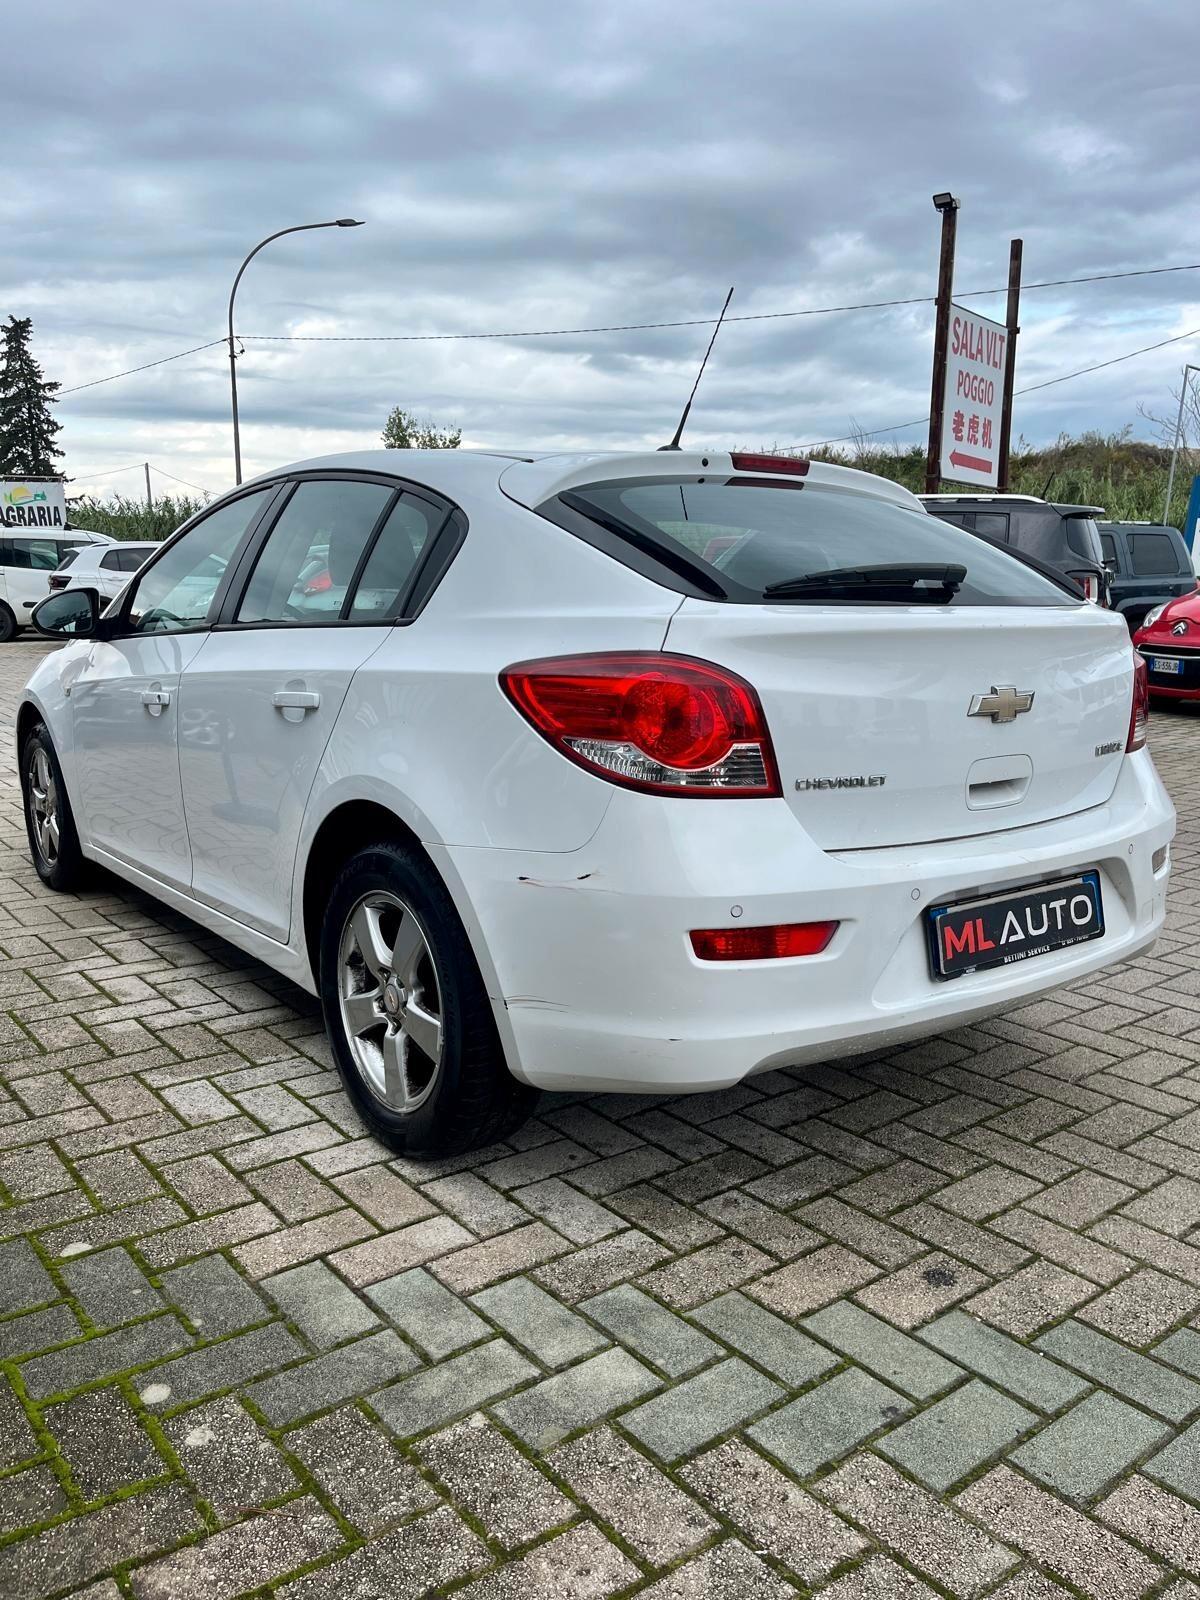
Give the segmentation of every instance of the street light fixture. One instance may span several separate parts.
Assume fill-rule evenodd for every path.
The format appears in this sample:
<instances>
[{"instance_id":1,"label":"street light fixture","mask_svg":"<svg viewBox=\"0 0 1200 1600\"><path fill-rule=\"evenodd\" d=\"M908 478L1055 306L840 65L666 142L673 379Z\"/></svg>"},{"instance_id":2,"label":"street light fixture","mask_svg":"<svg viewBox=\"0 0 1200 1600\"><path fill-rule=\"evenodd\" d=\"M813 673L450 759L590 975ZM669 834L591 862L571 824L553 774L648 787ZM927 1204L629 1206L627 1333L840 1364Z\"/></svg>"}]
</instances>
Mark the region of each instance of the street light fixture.
<instances>
[{"instance_id":1,"label":"street light fixture","mask_svg":"<svg viewBox=\"0 0 1200 1600\"><path fill-rule=\"evenodd\" d=\"M288 234L330 227L349 228L364 225L358 219L342 218L336 220L312 224L297 225L282 229L266 237L250 251L242 263L234 280L228 305L228 338L231 386L232 414L235 467L235 482L240 485L242 478L238 402L236 376L236 355L233 317L236 293L242 277L251 260L269 243Z\"/></svg>"}]
</instances>

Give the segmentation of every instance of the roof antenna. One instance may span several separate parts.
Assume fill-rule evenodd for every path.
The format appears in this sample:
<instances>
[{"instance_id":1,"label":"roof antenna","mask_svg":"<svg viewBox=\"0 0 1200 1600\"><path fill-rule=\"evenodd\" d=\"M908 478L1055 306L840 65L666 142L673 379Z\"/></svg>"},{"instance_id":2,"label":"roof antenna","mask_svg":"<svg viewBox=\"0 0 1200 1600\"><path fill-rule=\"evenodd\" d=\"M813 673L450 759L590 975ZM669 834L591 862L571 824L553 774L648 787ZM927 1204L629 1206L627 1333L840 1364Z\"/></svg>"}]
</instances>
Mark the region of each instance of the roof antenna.
<instances>
[{"instance_id":1,"label":"roof antenna","mask_svg":"<svg viewBox=\"0 0 1200 1600\"><path fill-rule=\"evenodd\" d=\"M731 285L706 351L690 395L685 406L673 438L669 444L659 447L660 451L679 451L681 437L689 416L690 410L714 344L723 322L735 288Z\"/></svg>"}]
</instances>

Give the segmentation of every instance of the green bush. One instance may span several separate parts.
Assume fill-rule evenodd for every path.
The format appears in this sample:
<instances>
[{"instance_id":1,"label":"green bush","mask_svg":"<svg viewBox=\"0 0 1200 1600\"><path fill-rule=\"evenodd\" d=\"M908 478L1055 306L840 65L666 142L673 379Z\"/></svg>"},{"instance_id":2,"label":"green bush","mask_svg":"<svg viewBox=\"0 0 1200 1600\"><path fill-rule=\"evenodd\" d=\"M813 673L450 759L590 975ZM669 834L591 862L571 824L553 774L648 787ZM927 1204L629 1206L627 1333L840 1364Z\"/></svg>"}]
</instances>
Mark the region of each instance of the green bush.
<instances>
[{"instance_id":1,"label":"green bush","mask_svg":"<svg viewBox=\"0 0 1200 1600\"><path fill-rule=\"evenodd\" d=\"M198 498L164 496L150 504L132 497L116 495L102 500L85 499L71 502L68 507L68 525L108 535L119 540L161 540L169 536L185 521L204 508L206 501Z\"/></svg>"}]
</instances>

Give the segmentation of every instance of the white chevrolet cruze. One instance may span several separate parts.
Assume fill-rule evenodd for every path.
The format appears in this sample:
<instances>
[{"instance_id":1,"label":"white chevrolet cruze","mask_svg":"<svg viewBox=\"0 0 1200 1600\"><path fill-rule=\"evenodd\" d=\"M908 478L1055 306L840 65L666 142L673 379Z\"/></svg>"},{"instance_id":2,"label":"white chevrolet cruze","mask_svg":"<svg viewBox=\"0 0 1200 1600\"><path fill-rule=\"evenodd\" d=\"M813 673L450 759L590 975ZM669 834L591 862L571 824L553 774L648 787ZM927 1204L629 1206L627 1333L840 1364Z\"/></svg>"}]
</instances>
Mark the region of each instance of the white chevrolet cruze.
<instances>
[{"instance_id":1,"label":"white chevrolet cruze","mask_svg":"<svg viewBox=\"0 0 1200 1600\"><path fill-rule=\"evenodd\" d=\"M528 1111L535 1090L691 1091L721 1088L759 1071L861 1051L957 1026L1145 950L1163 923L1174 813L1145 746L1146 681L1121 618L1084 602L1066 579L931 516L901 487L858 472L784 457L696 452L553 455L371 451L300 464L248 483L183 527L103 613L94 592L66 590L41 604L37 625L69 642L36 667L17 712L19 761L33 861L46 884L73 889L87 860L106 866L321 996L336 1060L364 1121L395 1149L458 1151L503 1135Z\"/></svg>"}]
</instances>

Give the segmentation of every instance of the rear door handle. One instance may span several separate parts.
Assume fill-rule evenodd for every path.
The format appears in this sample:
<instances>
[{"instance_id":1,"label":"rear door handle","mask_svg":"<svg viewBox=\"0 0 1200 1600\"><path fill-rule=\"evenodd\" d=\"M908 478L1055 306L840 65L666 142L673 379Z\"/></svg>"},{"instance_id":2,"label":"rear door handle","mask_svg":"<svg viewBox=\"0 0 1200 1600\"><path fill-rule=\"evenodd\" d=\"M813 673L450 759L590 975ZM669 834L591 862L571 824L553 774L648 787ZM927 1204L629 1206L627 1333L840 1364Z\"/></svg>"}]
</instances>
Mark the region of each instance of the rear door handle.
<instances>
[{"instance_id":1,"label":"rear door handle","mask_svg":"<svg viewBox=\"0 0 1200 1600\"><path fill-rule=\"evenodd\" d=\"M171 692L160 689L152 689L142 692L141 697L141 702L151 716L161 716L163 708L171 705Z\"/></svg>"},{"instance_id":2,"label":"rear door handle","mask_svg":"<svg viewBox=\"0 0 1200 1600\"><path fill-rule=\"evenodd\" d=\"M276 708L285 709L316 710L320 705L320 696L318 692L306 691L280 690L273 695L272 703Z\"/></svg>"}]
</instances>

